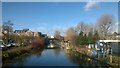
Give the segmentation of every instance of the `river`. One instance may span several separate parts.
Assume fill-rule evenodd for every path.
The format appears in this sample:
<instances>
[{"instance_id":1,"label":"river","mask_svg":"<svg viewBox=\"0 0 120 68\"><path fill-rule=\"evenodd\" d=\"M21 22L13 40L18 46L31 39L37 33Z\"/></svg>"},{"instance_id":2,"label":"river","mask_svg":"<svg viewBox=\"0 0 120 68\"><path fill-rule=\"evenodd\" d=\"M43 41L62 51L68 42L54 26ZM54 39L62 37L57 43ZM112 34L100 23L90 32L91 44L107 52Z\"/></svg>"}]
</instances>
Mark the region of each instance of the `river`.
<instances>
[{"instance_id":1,"label":"river","mask_svg":"<svg viewBox=\"0 0 120 68\"><path fill-rule=\"evenodd\" d=\"M80 56L78 57L74 55L68 51L64 49L59 48L57 49L45 49L41 52L39 54L39 52L36 54L32 54L28 56L23 57L19 60L18 61L11 64L8 66L109 66L105 64L97 61L95 60L93 60L85 56L81 56L80 58Z\"/></svg>"}]
</instances>

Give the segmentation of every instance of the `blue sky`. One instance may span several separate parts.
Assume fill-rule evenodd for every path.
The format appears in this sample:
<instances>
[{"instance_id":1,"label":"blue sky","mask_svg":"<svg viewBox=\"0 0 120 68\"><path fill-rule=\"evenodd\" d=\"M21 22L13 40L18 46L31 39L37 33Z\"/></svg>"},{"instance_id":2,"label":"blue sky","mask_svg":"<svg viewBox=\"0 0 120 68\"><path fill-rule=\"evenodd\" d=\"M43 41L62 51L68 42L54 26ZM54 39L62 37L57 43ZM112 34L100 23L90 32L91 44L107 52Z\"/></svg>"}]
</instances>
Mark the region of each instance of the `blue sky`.
<instances>
[{"instance_id":1,"label":"blue sky","mask_svg":"<svg viewBox=\"0 0 120 68\"><path fill-rule=\"evenodd\" d=\"M43 33L47 33L49 35L53 35L55 30L60 30L62 32L69 27L77 25L79 22L84 21L86 23L95 24L97 19L103 14L109 14L113 15L117 23L118 11L118 3L116 2L100 2L96 3L82 2L3 2L2 5L2 14L3 22L10 20L12 20L14 30L19 29L28 28L33 31L39 31Z\"/></svg>"}]
</instances>

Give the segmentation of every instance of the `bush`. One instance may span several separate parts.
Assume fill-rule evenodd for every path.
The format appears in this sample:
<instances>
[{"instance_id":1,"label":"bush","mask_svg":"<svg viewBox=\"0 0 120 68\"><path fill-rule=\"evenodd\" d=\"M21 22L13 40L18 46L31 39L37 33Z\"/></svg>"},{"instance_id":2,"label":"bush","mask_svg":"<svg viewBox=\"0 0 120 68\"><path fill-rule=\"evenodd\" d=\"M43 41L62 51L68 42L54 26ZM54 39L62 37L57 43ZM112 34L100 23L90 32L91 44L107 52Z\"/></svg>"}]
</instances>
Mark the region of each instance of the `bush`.
<instances>
[{"instance_id":1,"label":"bush","mask_svg":"<svg viewBox=\"0 0 120 68\"><path fill-rule=\"evenodd\" d=\"M42 48L43 46L44 41L43 40L42 38L35 38L32 42L31 44L32 48Z\"/></svg>"},{"instance_id":2,"label":"bush","mask_svg":"<svg viewBox=\"0 0 120 68\"><path fill-rule=\"evenodd\" d=\"M7 52L3 52L2 55L3 60L4 58L8 58L9 56Z\"/></svg>"}]
</instances>

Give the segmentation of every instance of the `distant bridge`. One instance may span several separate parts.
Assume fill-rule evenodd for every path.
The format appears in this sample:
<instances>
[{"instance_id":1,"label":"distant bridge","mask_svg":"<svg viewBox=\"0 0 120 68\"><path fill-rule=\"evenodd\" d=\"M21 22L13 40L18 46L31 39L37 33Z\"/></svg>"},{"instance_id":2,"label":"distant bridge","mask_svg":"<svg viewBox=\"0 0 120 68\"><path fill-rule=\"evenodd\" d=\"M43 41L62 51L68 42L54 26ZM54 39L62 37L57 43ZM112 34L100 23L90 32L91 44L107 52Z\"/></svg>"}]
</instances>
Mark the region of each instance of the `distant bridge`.
<instances>
[{"instance_id":1,"label":"distant bridge","mask_svg":"<svg viewBox=\"0 0 120 68\"><path fill-rule=\"evenodd\" d=\"M101 42L120 42L120 40L98 40Z\"/></svg>"}]
</instances>

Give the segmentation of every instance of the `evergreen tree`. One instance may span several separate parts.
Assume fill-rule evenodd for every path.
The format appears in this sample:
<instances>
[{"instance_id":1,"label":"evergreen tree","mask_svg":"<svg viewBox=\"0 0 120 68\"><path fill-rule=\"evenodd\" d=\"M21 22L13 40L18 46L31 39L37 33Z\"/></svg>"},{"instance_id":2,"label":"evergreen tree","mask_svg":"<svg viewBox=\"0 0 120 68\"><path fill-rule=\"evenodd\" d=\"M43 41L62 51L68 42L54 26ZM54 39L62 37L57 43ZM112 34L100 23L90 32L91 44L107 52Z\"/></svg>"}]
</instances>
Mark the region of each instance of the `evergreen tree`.
<instances>
[{"instance_id":1,"label":"evergreen tree","mask_svg":"<svg viewBox=\"0 0 120 68\"><path fill-rule=\"evenodd\" d=\"M87 41L88 44L93 43L92 34L90 31L88 34L87 40L88 38L88 43Z\"/></svg>"},{"instance_id":2,"label":"evergreen tree","mask_svg":"<svg viewBox=\"0 0 120 68\"><path fill-rule=\"evenodd\" d=\"M98 31L95 31L94 36L94 42L95 44L98 39L99 41L99 36Z\"/></svg>"},{"instance_id":3,"label":"evergreen tree","mask_svg":"<svg viewBox=\"0 0 120 68\"><path fill-rule=\"evenodd\" d=\"M84 34L82 41L83 41L82 45L86 45L88 41L88 38L86 34Z\"/></svg>"},{"instance_id":4,"label":"evergreen tree","mask_svg":"<svg viewBox=\"0 0 120 68\"><path fill-rule=\"evenodd\" d=\"M79 34L79 36L76 43L78 45L82 45L84 40L83 39L83 33L82 30Z\"/></svg>"}]
</instances>

